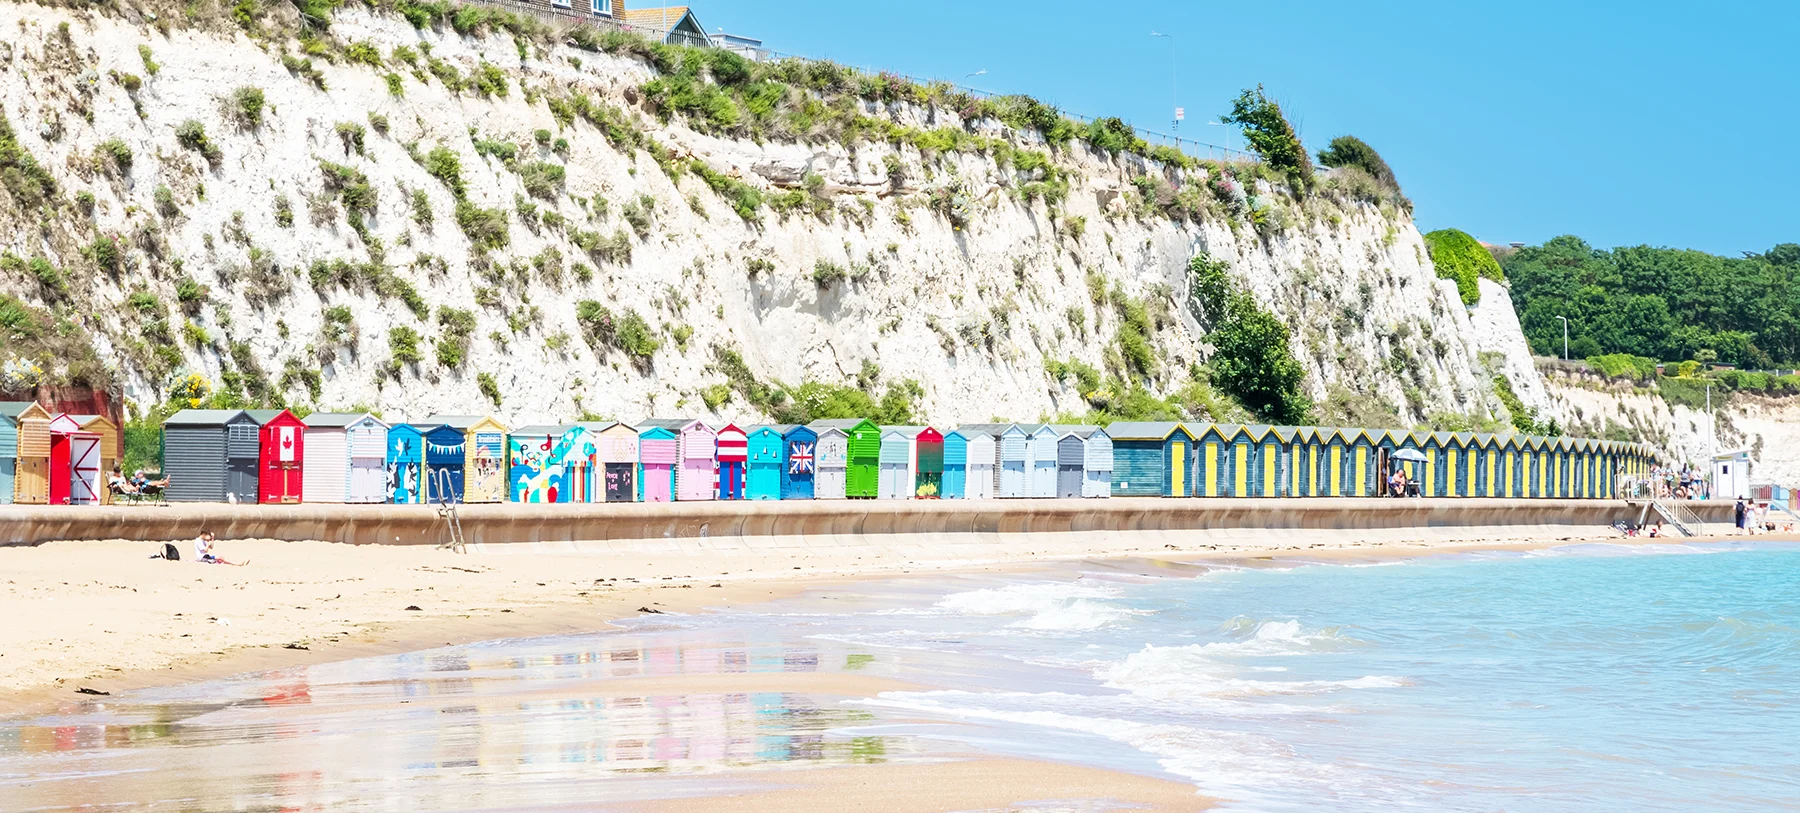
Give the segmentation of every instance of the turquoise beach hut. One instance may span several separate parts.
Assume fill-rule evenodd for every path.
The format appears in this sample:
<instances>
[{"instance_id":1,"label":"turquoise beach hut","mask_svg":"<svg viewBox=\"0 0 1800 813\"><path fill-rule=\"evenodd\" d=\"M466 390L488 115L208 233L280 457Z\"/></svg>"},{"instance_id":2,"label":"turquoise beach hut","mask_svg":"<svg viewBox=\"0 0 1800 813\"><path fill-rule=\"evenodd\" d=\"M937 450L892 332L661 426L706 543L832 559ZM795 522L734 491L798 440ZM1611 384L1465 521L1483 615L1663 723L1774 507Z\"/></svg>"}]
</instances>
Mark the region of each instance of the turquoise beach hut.
<instances>
[{"instance_id":1,"label":"turquoise beach hut","mask_svg":"<svg viewBox=\"0 0 1800 813\"><path fill-rule=\"evenodd\" d=\"M399 423L389 427L386 445L386 490L393 504L420 504L425 503L423 435L420 427L410 424Z\"/></svg>"},{"instance_id":2,"label":"turquoise beach hut","mask_svg":"<svg viewBox=\"0 0 1800 813\"><path fill-rule=\"evenodd\" d=\"M793 425L760 425L750 427L747 436L747 464L748 470L744 495L748 500L782 500L782 465L785 455L785 436Z\"/></svg>"},{"instance_id":3,"label":"turquoise beach hut","mask_svg":"<svg viewBox=\"0 0 1800 813\"><path fill-rule=\"evenodd\" d=\"M944 435L944 470L941 499L963 499L967 473L968 439L959 429Z\"/></svg>"},{"instance_id":4,"label":"turquoise beach hut","mask_svg":"<svg viewBox=\"0 0 1800 813\"><path fill-rule=\"evenodd\" d=\"M815 475L817 470L818 438L817 432L803 424L787 427L783 434L783 456L779 468L781 480L781 500L813 499L815 495Z\"/></svg>"},{"instance_id":5,"label":"turquoise beach hut","mask_svg":"<svg viewBox=\"0 0 1800 813\"><path fill-rule=\"evenodd\" d=\"M1194 438L1182 424L1175 422L1117 422L1105 427L1113 442L1114 464L1112 479L1112 493L1116 496L1185 496L1190 493Z\"/></svg>"}]
</instances>

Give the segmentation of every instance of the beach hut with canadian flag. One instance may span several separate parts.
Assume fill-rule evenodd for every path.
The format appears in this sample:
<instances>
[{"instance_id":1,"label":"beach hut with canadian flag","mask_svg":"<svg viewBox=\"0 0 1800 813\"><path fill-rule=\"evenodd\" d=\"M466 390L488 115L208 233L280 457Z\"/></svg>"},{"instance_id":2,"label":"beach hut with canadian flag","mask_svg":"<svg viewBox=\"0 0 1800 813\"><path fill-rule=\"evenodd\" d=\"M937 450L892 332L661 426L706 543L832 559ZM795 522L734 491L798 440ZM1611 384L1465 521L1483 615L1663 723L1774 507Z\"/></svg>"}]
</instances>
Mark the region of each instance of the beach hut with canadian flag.
<instances>
[{"instance_id":1,"label":"beach hut with canadian flag","mask_svg":"<svg viewBox=\"0 0 1800 813\"><path fill-rule=\"evenodd\" d=\"M302 502L304 487L304 450L306 424L286 409L276 410L252 410L248 412L260 425L260 434L258 464L258 501L265 504L292 504Z\"/></svg>"},{"instance_id":2,"label":"beach hut with canadian flag","mask_svg":"<svg viewBox=\"0 0 1800 813\"><path fill-rule=\"evenodd\" d=\"M721 500L745 500L746 479L748 462L748 434L732 422L717 430L716 447L717 498Z\"/></svg>"}]
</instances>

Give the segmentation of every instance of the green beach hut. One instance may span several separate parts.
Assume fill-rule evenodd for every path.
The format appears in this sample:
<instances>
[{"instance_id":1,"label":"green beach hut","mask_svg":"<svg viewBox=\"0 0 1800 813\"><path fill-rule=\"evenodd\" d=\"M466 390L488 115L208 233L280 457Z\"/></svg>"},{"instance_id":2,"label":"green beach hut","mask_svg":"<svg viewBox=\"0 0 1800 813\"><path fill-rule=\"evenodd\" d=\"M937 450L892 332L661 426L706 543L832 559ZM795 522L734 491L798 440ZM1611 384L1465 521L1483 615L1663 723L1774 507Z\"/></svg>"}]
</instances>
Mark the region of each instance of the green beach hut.
<instances>
[{"instance_id":1,"label":"green beach hut","mask_svg":"<svg viewBox=\"0 0 1800 813\"><path fill-rule=\"evenodd\" d=\"M846 435L846 466L845 497L875 499L879 492L881 429L869 419L837 419L817 421L809 425L816 431L827 429L837 429Z\"/></svg>"}]
</instances>

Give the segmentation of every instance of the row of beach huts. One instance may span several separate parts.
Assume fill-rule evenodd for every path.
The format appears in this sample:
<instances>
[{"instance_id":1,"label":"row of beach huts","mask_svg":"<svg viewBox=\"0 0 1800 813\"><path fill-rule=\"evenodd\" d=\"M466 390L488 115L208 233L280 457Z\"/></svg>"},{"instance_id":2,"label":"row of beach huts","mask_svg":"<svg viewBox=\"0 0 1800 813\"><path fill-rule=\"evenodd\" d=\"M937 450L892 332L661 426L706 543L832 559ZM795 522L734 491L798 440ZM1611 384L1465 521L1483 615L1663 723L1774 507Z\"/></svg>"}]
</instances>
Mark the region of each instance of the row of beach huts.
<instances>
[{"instance_id":1,"label":"row of beach huts","mask_svg":"<svg viewBox=\"0 0 1800 813\"><path fill-rule=\"evenodd\" d=\"M1375 496L1386 492L1388 473L1402 467L1424 496L1603 498L1613 496L1617 477L1646 471L1655 460L1644 446L1625 442L1503 434L1169 422L1117 422L1106 426L1014 423L964 424L945 431L930 426L879 426L867 419L826 420L804 425L715 426L692 418L507 427L493 417L436 415L414 422L389 423L367 413L314 413L301 418L286 410L186 410L169 416L162 429L164 496L170 501L259 503L566 503L873 498L1015 498ZM106 474L118 458L116 426L96 416L52 415L35 403L0 403L0 491L19 503L84 504L108 502Z\"/></svg>"}]
</instances>

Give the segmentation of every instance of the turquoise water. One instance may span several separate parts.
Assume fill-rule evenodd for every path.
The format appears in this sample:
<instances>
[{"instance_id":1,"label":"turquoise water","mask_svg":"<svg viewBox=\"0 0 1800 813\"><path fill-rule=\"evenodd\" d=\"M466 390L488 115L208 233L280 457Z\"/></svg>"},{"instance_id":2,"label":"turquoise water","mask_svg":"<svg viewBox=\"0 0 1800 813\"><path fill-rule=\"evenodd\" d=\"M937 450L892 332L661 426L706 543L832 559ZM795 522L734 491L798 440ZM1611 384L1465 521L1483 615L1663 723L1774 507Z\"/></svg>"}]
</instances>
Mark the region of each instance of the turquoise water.
<instances>
[{"instance_id":1,"label":"turquoise water","mask_svg":"<svg viewBox=\"0 0 1800 813\"><path fill-rule=\"evenodd\" d=\"M712 793L751 770L905 760L973 749L1179 777L1238 811L1762 811L1800 808L1800 546L1727 544L1644 548L1589 544L1539 552L1447 556L1379 564L1266 563L1219 568L1136 562L1089 563L1023 575L937 576L831 587L749 612L645 617L616 632L492 642L137 692L33 719L0 721L0 810L156 805L185 809L394 810L589 809L628 799ZM852 699L658 682L667 677L763 672L857 672L938 687Z\"/></svg>"}]
</instances>

